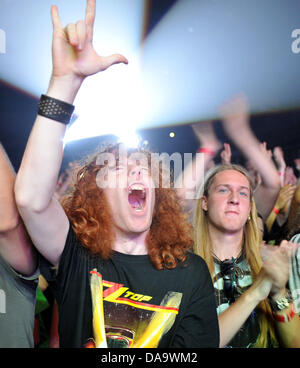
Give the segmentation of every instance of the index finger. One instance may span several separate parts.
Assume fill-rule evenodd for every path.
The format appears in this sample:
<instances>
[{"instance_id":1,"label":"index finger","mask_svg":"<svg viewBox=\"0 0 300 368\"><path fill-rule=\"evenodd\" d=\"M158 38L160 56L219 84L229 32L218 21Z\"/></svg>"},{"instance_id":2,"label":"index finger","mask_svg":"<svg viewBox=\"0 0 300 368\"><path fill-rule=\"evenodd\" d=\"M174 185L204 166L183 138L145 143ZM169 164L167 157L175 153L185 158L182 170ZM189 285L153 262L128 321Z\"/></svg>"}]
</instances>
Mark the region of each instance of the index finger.
<instances>
[{"instance_id":1,"label":"index finger","mask_svg":"<svg viewBox=\"0 0 300 368\"><path fill-rule=\"evenodd\" d=\"M231 153L231 149L230 144L226 143L224 145L226 144L225 149L228 154L230 154Z\"/></svg>"},{"instance_id":2,"label":"index finger","mask_svg":"<svg viewBox=\"0 0 300 368\"><path fill-rule=\"evenodd\" d=\"M88 26L90 30L93 28L94 24L96 9L96 0L87 0L86 11L85 21L87 26Z\"/></svg>"},{"instance_id":3,"label":"index finger","mask_svg":"<svg viewBox=\"0 0 300 368\"><path fill-rule=\"evenodd\" d=\"M52 7L51 5L51 16L53 27L53 29L63 28L62 26L58 12L58 10L57 6L53 5Z\"/></svg>"}]
</instances>

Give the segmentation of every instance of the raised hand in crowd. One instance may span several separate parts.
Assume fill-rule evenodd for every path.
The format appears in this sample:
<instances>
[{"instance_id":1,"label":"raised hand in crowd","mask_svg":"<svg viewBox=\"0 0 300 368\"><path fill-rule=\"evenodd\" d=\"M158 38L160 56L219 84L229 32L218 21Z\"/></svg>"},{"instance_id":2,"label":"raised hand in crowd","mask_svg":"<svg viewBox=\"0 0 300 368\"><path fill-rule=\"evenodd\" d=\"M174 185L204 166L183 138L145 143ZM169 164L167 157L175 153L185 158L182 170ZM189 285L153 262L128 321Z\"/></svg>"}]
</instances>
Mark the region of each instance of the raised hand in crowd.
<instances>
[{"instance_id":1,"label":"raised hand in crowd","mask_svg":"<svg viewBox=\"0 0 300 368\"><path fill-rule=\"evenodd\" d=\"M284 158L284 154L282 148L278 146L273 149L273 156L275 161L277 165L278 172L281 180L281 186L285 185L284 184L284 180L286 167L286 163Z\"/></svg>"},{"instance_id":2,"label":"raised hand in crowd","mask_svg":"<svg viewBox=\"0 0 300 368\"><path fill-rule=\"evenodd\" d=\"M207 153L213 156L220 150L221 146L221 144L218 139L214 131L213 125L213 121L204 121L196 124L192 124L192 128L194 132L195 136L199 142L199 150L201 153L201 149L204 153Z\"/></svg>"},{"instance_id":3,"label":"raised hand in crowd","mask_svg":"<svg viewBox=\"0 0 300 368\"><path fill-rule=\"evenodd\" d=\"M54 194L57 186L57 180L62 160L63 144L63 139L67 125L49 118L42 108L33 127L22 161L16 182L15 192L19 210L26 224L27 229L35 245L39 250L51 263L56 264L63 249L69 226L69 222L66 215ZM56 5L51 7L51 15L53 27L52 54L52 62L53 66L52 75L44 102L60 103L54 100L63 101L68 104L72 104L82 83L86 77L102 71L115 64L128 62L126 58L118 53L108 56L100 56L95 50L93 44L93 32L96 4L95 0L87 0L85 18L74 24L69 24L64 28L61 23Z\"/></svg>"},{"instance_id":4,"label":"raised hand in crowd","mask_svg":"<svg viewBox=\"0 0 300 368\"><path fill-rule=\"evenodd\" d=\"M285 172L284 180L284 184L296 185L297 183L297 178L294 173L294 171L292 167L287 166Z\"/></svg>"},{"instance_id":5,"label":"raised hand in crowd","mask_svg":"<svg viewBox=\"0 0 300 368\"><path fill-rule=\"evenodd\" d=\"M249 119L249 110L247 98L244 95L240 94L221 107L221 115L225 132L244 156L246 160L250 160L261 177L261 183L255 192L255 199L258 211L263 217L265 221L273 208L280 189L280 179L276 168L266 151L265 147L260 144L251 129Z\"/></svg>"},{"instance_id":6,"label":"raised hand in crowd","mask_svg":"<svg viewBox=\"0 0 300 368\"><path fill-rule=\"evenodd\" d=\"M247 160L246 165L245 163L246 168L248 171L254 185L254 192L258 189L261 183L261 176L257 171L255 167L251 161L252 160Z\"/></svg>"},{"instance_id":7,"label":"raised hand in crowd","mask_svg":"<svg viewBox=\"0 0 300 368\"><path fill-rule=\"evenodd\" d=\"M204 174L209 168L214 166L214 162L213 159L221 148L221 144L214 131L213 122L211 121L206 121L191 125L192 126L193 131L199 143L199 148L197 152L202 154L202 160L197 160L197 157L189 163L189 164L185 169L182 175L176 179L175 188L180 199L182 199L186 210L189 211L193 210L195 205L195 201L199 188L202 183L204 176Z\"/></svg>"},{"instance_id":8,"label":"raised hand in crowd","mask_svg":"<svg viewBox=\"0 0 300 368\"><path fill-rule=\"evenodd\" d=\"M232 154L230 144L226 143L224 143L224 148L220 154L222 164L230 164L231 162L231 158Z\"/></svg>"},{"instance_id":9,"label":"raised hand in crowd","mask_svg":"<svg viewBox=\"0 0 300 368\"><path fill-rule=\"evenodd\" d=\"M271 160L272 158L272 152L271 150L267 148L267 142L262 142L260 145L260 147L263 153Z\"/></svg>"},{"instance_id":10,"label":"raised hand in crowd","mask_svg":"<svg viewBox=\"0 0 300 368\"><path fill-rule=\"evenodd\" d=\"M53 65L52 78L50 86L55 87L51 84L58 82L62 84L64 88L69 87L74 97L84 79L89 76L105 70L111 66L118 63L128 63L127 59L123 56L119 54L115 54L108 56L101 56L95 50L93 44L93 38L96 1L92 0L87 2L85 19L79 21L75 24L68 24L65 28L62 26L57 7L52 5L51 12L53 27L52 55Z\"/></svg>"},{"instance_id":11,"label":"raised hand in crowd","mask_svg":"<svg viewBox=\"0 0 300 368\"><path fill-rule=\"evenodd\" d=\"M281 188L277 199L273 209L268 218L266 221L266 226L267 224L268 231L270 231L275 220L278 215L281 214L287 216L290 206L293 197L296 189L296 186L288 184L287 184L282 187Z\"/></svg>"}]
</instances>

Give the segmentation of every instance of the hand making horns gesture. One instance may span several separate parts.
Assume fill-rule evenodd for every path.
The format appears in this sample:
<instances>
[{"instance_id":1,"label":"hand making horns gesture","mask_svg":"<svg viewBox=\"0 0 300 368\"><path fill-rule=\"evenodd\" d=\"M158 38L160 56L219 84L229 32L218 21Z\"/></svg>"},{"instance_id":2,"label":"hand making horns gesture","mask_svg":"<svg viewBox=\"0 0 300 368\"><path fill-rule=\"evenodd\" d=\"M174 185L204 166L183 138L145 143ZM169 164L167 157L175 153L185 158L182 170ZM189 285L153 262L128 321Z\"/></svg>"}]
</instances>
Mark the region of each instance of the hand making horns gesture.
<instances>
[{"instance_id":1,"label":"hand making horns gesture","mask_svg":"<svg viewBox=\"0 0 300 368\"><path fill-rule=\"evenodd\" d=\"M96 4L96 0L87 0L85 19L79 21L75 24L69 24L63 29L56 5L51 7L51 14L53 26L53 40L52 47L53 69L52 77L56 78L65 77L77 78L81 81L86 77L102 71L115 64L120 63L128 63L127 59L123 56L119 54L115 54L108 56L101 56L97 54L93 47L93 29L95 17Z\"/></svg>"}]
</instances>

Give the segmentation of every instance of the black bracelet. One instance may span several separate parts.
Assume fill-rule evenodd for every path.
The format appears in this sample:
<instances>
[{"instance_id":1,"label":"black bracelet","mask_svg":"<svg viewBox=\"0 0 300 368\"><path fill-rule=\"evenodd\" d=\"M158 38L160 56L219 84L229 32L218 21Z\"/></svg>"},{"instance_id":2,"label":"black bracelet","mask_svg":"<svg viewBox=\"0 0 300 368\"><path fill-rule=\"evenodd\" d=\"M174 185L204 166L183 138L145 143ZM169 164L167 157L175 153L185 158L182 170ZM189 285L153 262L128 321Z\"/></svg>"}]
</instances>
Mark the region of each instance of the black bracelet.
<instances>
[{"instance_id":1,"label":"black bracelet","mask_svg":"<svg viewBox=\"0 0 300 368\"><path fill-rule=\"evenodd\" d=\"M41 96L38 109L38 114L45 117L59 122L64 124L68 124L70 121L75 107L71 104L65 102L48 96L46 95L41 95Z\"/></svg>"}]
</instances>

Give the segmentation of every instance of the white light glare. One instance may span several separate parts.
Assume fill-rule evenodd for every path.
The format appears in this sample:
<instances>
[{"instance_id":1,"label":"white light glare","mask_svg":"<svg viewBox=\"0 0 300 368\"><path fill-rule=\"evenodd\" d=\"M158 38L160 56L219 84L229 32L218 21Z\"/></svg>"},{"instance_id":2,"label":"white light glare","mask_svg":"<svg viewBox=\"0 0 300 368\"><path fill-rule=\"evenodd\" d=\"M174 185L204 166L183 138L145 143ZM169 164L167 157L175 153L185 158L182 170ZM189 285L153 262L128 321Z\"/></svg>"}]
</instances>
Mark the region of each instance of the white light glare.
<instances>
[{"instance_id":1,"label":"white light glare","mask_svg":"<svg viewBox=\"0 0 300 368\"><path fill-rule=\"evenodd\" d=\"M76 99L76 113L79 117L67 131L64 140L65 143L75 140L97 136L110 135L114 135L118 137L123 141L136 146L139 139L136 135L136 131L139 127L145 115L145 99L141 83L139 66L137 57L132 59L128 66L120 65L114 67L87 80L84 90L82 90Z\"/></svg>"},{"instance_id":2,"label":"white light glare","mask_svg":"<svg viewBox=\"0 0 300 368\"><path fill-rule=\"evenodd\" d=\"M129 148L135 148L139 146L141 141L141 138L137 135L135 131L131 131L133 132L123 132L120 134L118 136L120 142L124 143L125 146Z\"/></svg>"}]
</instances>

